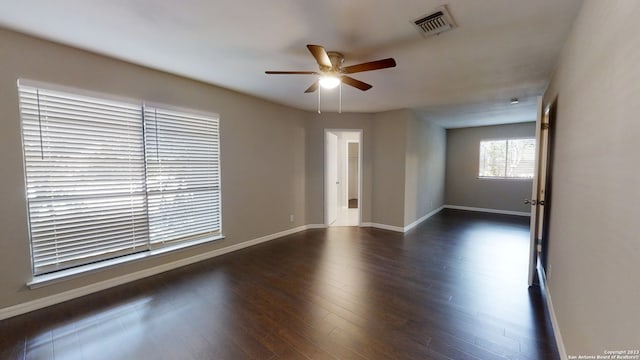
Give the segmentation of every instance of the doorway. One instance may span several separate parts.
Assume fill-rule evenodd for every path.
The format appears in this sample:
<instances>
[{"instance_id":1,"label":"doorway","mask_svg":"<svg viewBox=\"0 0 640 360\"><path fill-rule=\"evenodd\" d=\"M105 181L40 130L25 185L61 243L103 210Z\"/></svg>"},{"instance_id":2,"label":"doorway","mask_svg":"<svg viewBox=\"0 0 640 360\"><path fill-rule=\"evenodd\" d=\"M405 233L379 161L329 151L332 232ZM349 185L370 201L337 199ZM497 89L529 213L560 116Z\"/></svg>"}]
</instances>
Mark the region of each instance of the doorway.
<instances>
[{"instance_id":1,"label":"doorway","mask_svg":"<svg viewBox=\"0 0 640 360\"><path fill-rule=\"evenodd\" d=\"M325 225L330 226L359 226L361 219L361 205L362 143L362 130L341 130L325 129L325 180L324 184L325 204Z\"/></svg>"}]
</instances>

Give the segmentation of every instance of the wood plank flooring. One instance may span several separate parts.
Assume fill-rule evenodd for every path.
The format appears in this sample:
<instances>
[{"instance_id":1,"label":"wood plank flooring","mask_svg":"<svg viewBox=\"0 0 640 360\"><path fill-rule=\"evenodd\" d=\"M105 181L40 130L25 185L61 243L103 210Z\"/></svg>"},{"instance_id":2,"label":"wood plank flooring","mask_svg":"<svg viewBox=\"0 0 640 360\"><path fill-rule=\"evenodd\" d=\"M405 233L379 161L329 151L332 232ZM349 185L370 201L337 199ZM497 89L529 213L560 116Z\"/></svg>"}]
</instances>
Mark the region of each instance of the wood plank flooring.
<instances>
[{"instance_id":1,"label":"wood plank flooring","mask_svg":"<svg viewBox=\"0 0 640 360\"><path fill-rule=\"evenodd\" d=\"M559 359L541 290L527 287L528 219L450 210L444 210L407 234L364 228L337 228L310 230L213 259L0 322L0 359L452 359L456 360L471 359Z\"/></svg>"}]
</instances>

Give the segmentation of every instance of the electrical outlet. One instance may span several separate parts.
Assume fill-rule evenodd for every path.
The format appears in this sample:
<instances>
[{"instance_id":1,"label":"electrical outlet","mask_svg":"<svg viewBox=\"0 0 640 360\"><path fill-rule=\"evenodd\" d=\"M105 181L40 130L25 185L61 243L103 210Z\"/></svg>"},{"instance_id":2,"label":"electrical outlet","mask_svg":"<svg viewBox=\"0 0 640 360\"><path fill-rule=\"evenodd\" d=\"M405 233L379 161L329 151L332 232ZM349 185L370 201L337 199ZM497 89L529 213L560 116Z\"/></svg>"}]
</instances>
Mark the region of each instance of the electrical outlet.
<instances>
[{"instance_id":1,"label":"electrical outlet","mask_svg":"<svg viewBox=\"0 0 640 360\"><path fill-rule=\"evenodd\" d=\"M289 220L290 222L294 222L294 215L292 214L289 215Z\"/></svg>"}]
</instances>

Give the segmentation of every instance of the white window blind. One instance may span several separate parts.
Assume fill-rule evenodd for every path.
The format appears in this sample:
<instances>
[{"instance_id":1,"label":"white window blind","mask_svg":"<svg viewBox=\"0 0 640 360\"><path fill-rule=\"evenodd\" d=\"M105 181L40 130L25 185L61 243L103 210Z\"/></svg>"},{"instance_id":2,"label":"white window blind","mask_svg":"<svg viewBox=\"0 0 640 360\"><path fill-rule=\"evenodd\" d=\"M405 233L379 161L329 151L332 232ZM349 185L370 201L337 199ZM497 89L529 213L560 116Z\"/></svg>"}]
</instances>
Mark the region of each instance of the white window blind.
<instances>
[{"instance_id":1,"label":"white window blind","mask_svg":"<svg viewBox=\"0 0 640 360\"><path fill-rule=\"evenodd\" d=\"M534 174L535 154L535 139L528 138L526 139L509 139L480 141L480 148L479 177L505 178L533 178Z\"/></svg>"},{"instance_id":2,"label":"white window blind","mask_svg":"<svg viewBox=\"0 0 640 360\"><path fill-rule=\"evenodd\" d=\"M150 240L152 244L163 244L181 241L187 241L220 234L221 227L219 153L219 139L218 118L210 115L200 115L146 106L144 113L146 134L145 138L147 153L147 182Z\"/></svg>"},{"instance_id":3,"label":"white window blind","mask_svg":"<svg viewBox=\"0 0 640 360\"><path fill-rule=\"evenodd\" d=\"M221 235L221 218L218 115L203 115L182 111L145 107L140 103L112 100L49 89L19 83L19 89L33 272L37 275L178 243L204 239Z\"/></svg>"},{"instance_id":4,"label":"white window blind","mask_svg":"<svg viewBox=\"0 0 640 360\"><path fill-rule=\"evenodd\" d=\"M148 237L145 197L144 149L140 106L25 86L20 86L19 90L31 239L34 273L37 274L146 249Z\"/></svg>"}]
</instances>

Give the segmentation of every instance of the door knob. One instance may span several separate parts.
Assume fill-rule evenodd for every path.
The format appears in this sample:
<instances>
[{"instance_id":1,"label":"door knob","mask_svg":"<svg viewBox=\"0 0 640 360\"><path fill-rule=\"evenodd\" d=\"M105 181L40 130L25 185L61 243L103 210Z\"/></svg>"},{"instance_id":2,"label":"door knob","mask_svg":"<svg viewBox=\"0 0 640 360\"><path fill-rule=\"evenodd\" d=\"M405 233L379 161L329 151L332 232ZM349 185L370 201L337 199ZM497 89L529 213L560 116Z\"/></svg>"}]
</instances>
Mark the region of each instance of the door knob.
<instances>
[{"instance_id":1,"label":"door knob","mask_svg":"<svg viewBox=\"0 0 640 360\"><path fill-rule=\"evenodd\" d=\"M538 200L538 204L542 206L544 206L545 203L544 200L540 200L539 202Z\"/></svg>"}]
</instances>

